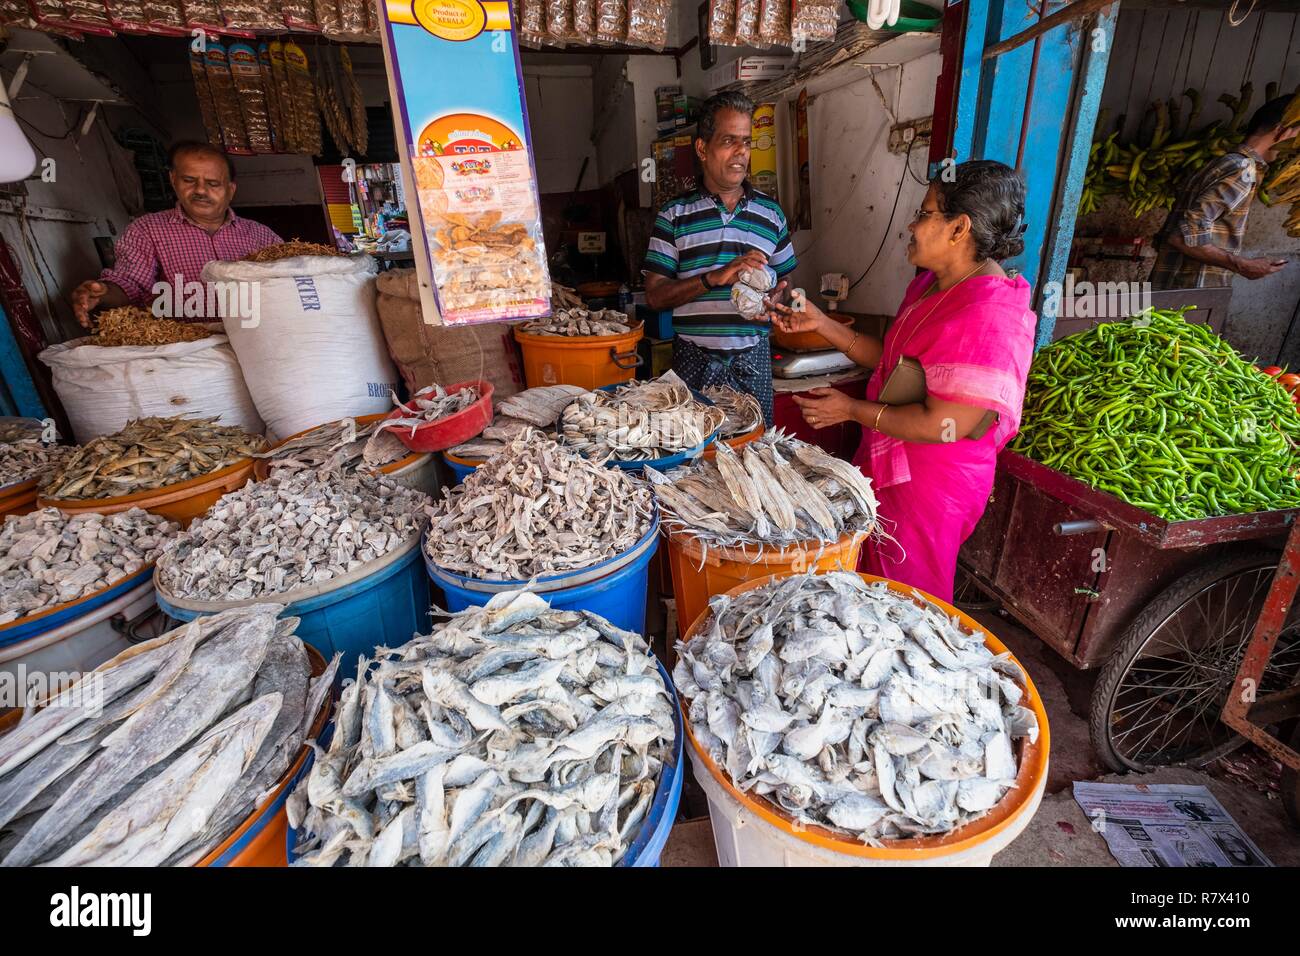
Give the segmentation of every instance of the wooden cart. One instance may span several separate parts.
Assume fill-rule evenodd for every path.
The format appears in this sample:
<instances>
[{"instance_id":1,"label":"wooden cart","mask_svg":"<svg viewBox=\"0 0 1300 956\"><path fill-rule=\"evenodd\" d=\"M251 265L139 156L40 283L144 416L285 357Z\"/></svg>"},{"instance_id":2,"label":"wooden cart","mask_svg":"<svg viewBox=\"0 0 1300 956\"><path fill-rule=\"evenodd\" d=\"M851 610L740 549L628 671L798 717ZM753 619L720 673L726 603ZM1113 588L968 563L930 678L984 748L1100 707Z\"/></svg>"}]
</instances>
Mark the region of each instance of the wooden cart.
<instances>
[{"instance_id":1,"label":"wooden cart","mask_svg":"<svg viewBox=\"0 0 1300 956\"><path fill-rule=\"evenodd\" d=\"M1009 450L1001 455L994 491L985 514L961 552L961 568L978 589L998 599L1009 613L1079 668L1102 667L1093 696L1090 721L1093 742L1105 762L1117 771L1206 762L1251 739L1289 767L1289 811L1300 815L1294 775L1300 768L1299 738L1290 740L1300 707L1300 608L1292 608L1300 565L1300 525L1296 509L1171 523Z\"/></svg>"}]
</instances>

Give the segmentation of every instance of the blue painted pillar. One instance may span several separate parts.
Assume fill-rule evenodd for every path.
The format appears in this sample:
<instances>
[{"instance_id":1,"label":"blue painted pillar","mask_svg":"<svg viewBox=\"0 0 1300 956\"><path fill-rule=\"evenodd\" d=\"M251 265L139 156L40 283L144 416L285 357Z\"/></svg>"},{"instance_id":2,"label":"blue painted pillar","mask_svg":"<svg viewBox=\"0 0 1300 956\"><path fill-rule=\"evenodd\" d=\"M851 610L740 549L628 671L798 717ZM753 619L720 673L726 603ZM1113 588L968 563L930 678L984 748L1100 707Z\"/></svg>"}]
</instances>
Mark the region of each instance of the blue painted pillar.
<instances>
[{"instance_id":1,"label":"blue painted pillar","mask_svg":"<svg viewBox=\"0 0 1300 956\"><path fill-rule=\"evenodd\" d=\"M18 346L4 308L0 305L0 376L3 380L4 389L12 401L13 409L6 407L4 411L20 416L44 419L47 414ZM8 406L10 402L5 400L4 405Z\"/></svg>"}]
</instances>

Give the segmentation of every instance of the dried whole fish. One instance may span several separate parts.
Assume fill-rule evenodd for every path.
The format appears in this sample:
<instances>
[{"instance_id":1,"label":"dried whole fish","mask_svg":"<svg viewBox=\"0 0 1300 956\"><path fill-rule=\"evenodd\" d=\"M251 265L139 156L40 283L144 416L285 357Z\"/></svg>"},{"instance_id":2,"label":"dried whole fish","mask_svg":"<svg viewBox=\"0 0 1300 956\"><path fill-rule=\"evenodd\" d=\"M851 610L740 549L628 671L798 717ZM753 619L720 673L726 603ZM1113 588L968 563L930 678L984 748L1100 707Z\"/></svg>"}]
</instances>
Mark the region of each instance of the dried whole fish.
<instances>
[{"instance_id":1,"label":"dried whole fish","mask_svg":"<svg viewBox=\"0 0 1300 956\"><path fill-rule=\"evenodd\" d=\"M867 843L946 833L985 814L1015 785L1018 769L1013 739L1037 740L1038 727L1033 712L1021 705L1026 679L1009 655L995 656L980 637L918 595L916 601L847 571L789 577L730 598L717 596L693 639L678 643L679 658L673 676L696 740L740 790L771 800L796 820L851 833Z\"/></svg>"},{"instance_id":2,"label":"dried whole fish","mask_svg":"<svg viewBox=\"0 0 1300 956\"><path fill-rule=\"evenodd\" d=\"M415 392L408 405L400 402L394 393L390 392L394 406L405 414L401 417L385 419L377 425L380 430L410 426L412 437L419 427L448 417L464 410L478 402L481 396L476 386L466 386L454 392L449 392L435 382Z\"/></svg>"},{"instance_id":3,"label":"dried whole fish","mask_svg":"<svg viewBox=\"0 0 1300 956\"><path fill-rule=\"evenodd\" d=\"M306 242L295 238L291 241L267 246L257 250L243 257L241 261L262 263L302 256L321 256L340 257L344 255L336 248L318 243Z\"/></svg>"},{"instance_id":4,"label":"dried whole fish","mask_svg":"<svg viewBox=\"0 0 1300 956\"><path fill-rule=\"evenodd\" d=\"M588 568L629 549L650 529L654 514L653 499L645 486L619 470L596 465L545 438L517 440L483 464L433 506L433 516L425 546L428 555L438 567L479 579L525 581L535 577Z\"/></svg>"},{"instance_id":5,"label":"dried whole fish","mask_svg":"<svg viewBox=\"0 0 1300 956\"><path fill-rule=\"evenodd\" d=\"M513 591L495 595L485 607L469 609L373 662L361 661L355 682L345 682L330 750L318 750L311 770L289 801L292 824L300 823L295 866L611 866L619 861L642 828L665 764L672 759L677 736L674 701L643 639L589 612L554 611L536 593Z\"/></svg>"},{"instance_id":6,"label":"dried whole fish","mask_svg":"<svg viewBox=\"0 0 1300 956\"><path fill-rule=\"evenodd\" d=\"M38 439L29 439L0 444L0 488L31 481L40 475L58 468L75 449L70 446L44 443Z\"/></svg>"},{"instance_id":7,"label":"dried whole fish","mask_svg":"<svg viewBox=\"0 0 1300 956\"><path fill-rule=\"evenodd\" d=\"M471 460L487 460L514 440L536 436L555 438L555 426L565 406L579 395L588 391L578 386L563 385L543 386L527 389L504 400L497 405L494 420L481 435L451 449L451 454Z\"/></svg>"},{"instance_id":8,"label":"dried whole fish","mask_svg":"<svg viewBox=\"0 0 1300 956\"><path fill-rule=\"evenodd\" d=\"M50 499L79 500L117 497L160 488L207 475L247 457L265 447L265 437L247 432L242 427L217 425L218 416L207 418L151 417L131 421L119 432L97 438L78 448L40 488L40 495Z\"/></svg>"},{"instance_id":9,"label":"dried whole fish","mask_svg":"<svg viewBox=\"0 0 1300 956\"><path fill-rule=\"evenodd\" d=\"M0 528L0 625L57 605L64 604L119 582L155 561L179 533L179 525L137 508L107 516L93 513L69 516L52 507L21 516L8 516Z\"/></svg>"},{"instance_id":10,"label":"dried whole fish","mask_svg":"<svg viewBox=\"0 0 1300 956\"><path fill-rule=\"evenodd\" d=\"M764 424L762 410L758 401L753 395L724 386L702 388L702 393L724 411L726 416L722 428L721 438L731 438L750 433Z\"/></svg>"},{"instance_id":11,"label":"dried whole fish","mask_svg":"<svg viewBox=\"0 0 1300 956\"><path fill-rule=\"evenodd\" d=\"M294 634L297 618L276 620L284 606L265 603L200 618L113 658L31 714L0 741L0 832L14 838L0 865L184 865L200 859L228 837L276 785L300 751L333 682L338 657L313 681L305 646Z\"/></svg>"},{"instance_id":12,"label":"dried whole fish","mask_svg":"<svg viewBox=\"0 0 1300 956\"><path fill-rule=\"evenodd\" d=\"M274 476L226 494L180 536L158 565L157 583L172 596L200 601L239 601L283 593L333 580L391 552L420 532L429 512L429 496L397 484L388 478L309 471Z\"/></svg>"},{"instance_id":13,"label":"dried whole fish","mask_svg":"<svg viewBox=\"0 0 1300 956\"><path fill-rule=\"evenodd\" d=\"M344 419L317 427L296 438L291 439L265 452L255 453L250 457L266 460L268 474L297 472L302 470L372 473L411 454L410 450L395 436L386 431L377 429L378 421L360 424L354 419Z\"/></svg>"},{"instance_id":14,"label":"dried whole fish","mask_svg":"<svg viewBox=\"0 0 1300 956\"><path fill-rule=\"evenodd\" d=\"M183 342L188 342L210 337L213 333L200 324L179 322L174 320L157 318L148 310L135 306L124 306L97 313L95 333L81 344L102 347L141 346L158 346Z\"/></svg>"},{"instance_id":15,"label":"dried whole fish","mask_svg":"<svg viewBox=\"0 0 1300 956\"><path fill-rule=\"evenodd\" d=\"M667 528L686 533L707 546L777 548L799 544L834 543L847 534L885 536L877 521L877 505L871 483L855 466L774 429L736 452L720 442L713 460L702 460L664 474L650 473L646 475L659 502Z\"/></svg>"},{"instance_id":16,"label":"dried whole fish","mask_svg":"<svg viewBox=\"0 0 1300 956\"><path fill-rule=\"evenodd\" d=\"M39 419L0 417L0 443L14 443L32 440L41 440L46 424Z\"/></svg>"},{"instance_id":17,"label":"dried whole fish","mask_svg":"<svg viewBox=\"0 0 1300 956\"><path fill-rule=\"evenodd\" d=\"M687 385L670 370L659 378L642 382L634 381L611 391L591 392L578 397L565 408L561 416L561 429L564 443L595 461L642 461L669 456L699 446L723 424L725 411L697 400Z\"/></svg>"},{"instance_id":18,"label":"dried whole fish","mask_svg":"<svg viewBox=\"0 0 1300 956\"><path fill-rule=\"evenodd\" d=\"M550 317L538 319L525 323L521 328L522 332L530 335L575 337L580 336L609 336L625 334L633 330L634 325L625 313L610 309L590 310L581 307L554 310Z\"/></svg>"}]
</instances>

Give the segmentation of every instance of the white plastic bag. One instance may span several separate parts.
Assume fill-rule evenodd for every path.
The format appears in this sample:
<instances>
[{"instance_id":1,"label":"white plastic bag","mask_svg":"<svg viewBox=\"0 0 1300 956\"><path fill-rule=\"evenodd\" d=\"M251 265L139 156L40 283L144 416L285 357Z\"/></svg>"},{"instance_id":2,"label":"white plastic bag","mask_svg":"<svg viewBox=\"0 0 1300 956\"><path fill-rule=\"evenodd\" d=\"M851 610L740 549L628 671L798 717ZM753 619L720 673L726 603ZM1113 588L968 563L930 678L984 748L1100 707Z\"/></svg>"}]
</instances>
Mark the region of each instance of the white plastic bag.
<instances>
[{"instance_id":1,"label":"white plastic bag","mask_svg":"<svg viewBox=\"0 0 1300 956\"><path fill-rule=\"evenodd\" d=\"M365 254L343 257L319 256L293 257L265 263L210 261L201 274L206 282L251 284L254 295L241 285L239 301L258 304L253 316L227 315L225 307L235 296L218 295L225 329L241 365L249 392L272 437L281 439L309 427L339 419L390 411L390 393L399 380L389 356L376 313L375 261Z\"/></svg>"},{"instance_id":2,"label":"white plastic bag","mask_svg":"<svg viewBox=\"0 0 1300 956\"><path fill-rule=\"evenodd\" d=\"M221 424L236 425L259 434L265 428L247 388L235 353L224 334L194 341L147 347L103 347L83 344L88 340L78 339L46 348L38 357L52 370L53 385L71 421L75 440L81 445L96 437L116 432L133 419L151 416L220 417Z\"/></svg>"}]
</instances>

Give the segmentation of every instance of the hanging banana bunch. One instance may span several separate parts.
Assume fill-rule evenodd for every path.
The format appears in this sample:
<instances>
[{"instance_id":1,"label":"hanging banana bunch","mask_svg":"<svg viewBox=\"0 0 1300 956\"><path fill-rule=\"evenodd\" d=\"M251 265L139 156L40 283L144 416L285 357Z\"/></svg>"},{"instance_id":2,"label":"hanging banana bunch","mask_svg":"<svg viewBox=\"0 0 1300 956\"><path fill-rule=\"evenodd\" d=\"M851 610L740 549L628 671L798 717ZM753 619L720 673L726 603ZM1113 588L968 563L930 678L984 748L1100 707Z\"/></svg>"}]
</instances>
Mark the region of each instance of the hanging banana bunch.
<instances>
[{"instance_id":1,"label":"hanging banana bunch","mask_svg":"<svg viewBox=\"0 0 1300 956\"><path fill-rule=\"evenodd\" d=\"M1280 145L1277 157L1270 167L1269 174L1261 186L1260 197L1267 205L1291 204L1291 209L1285 225L1288 235L1294 238L1300 238L1300 136ZM1282 121L1283 127L1300 125L1300 89L1290 102Z\"/></svg>"}]
</instances>

